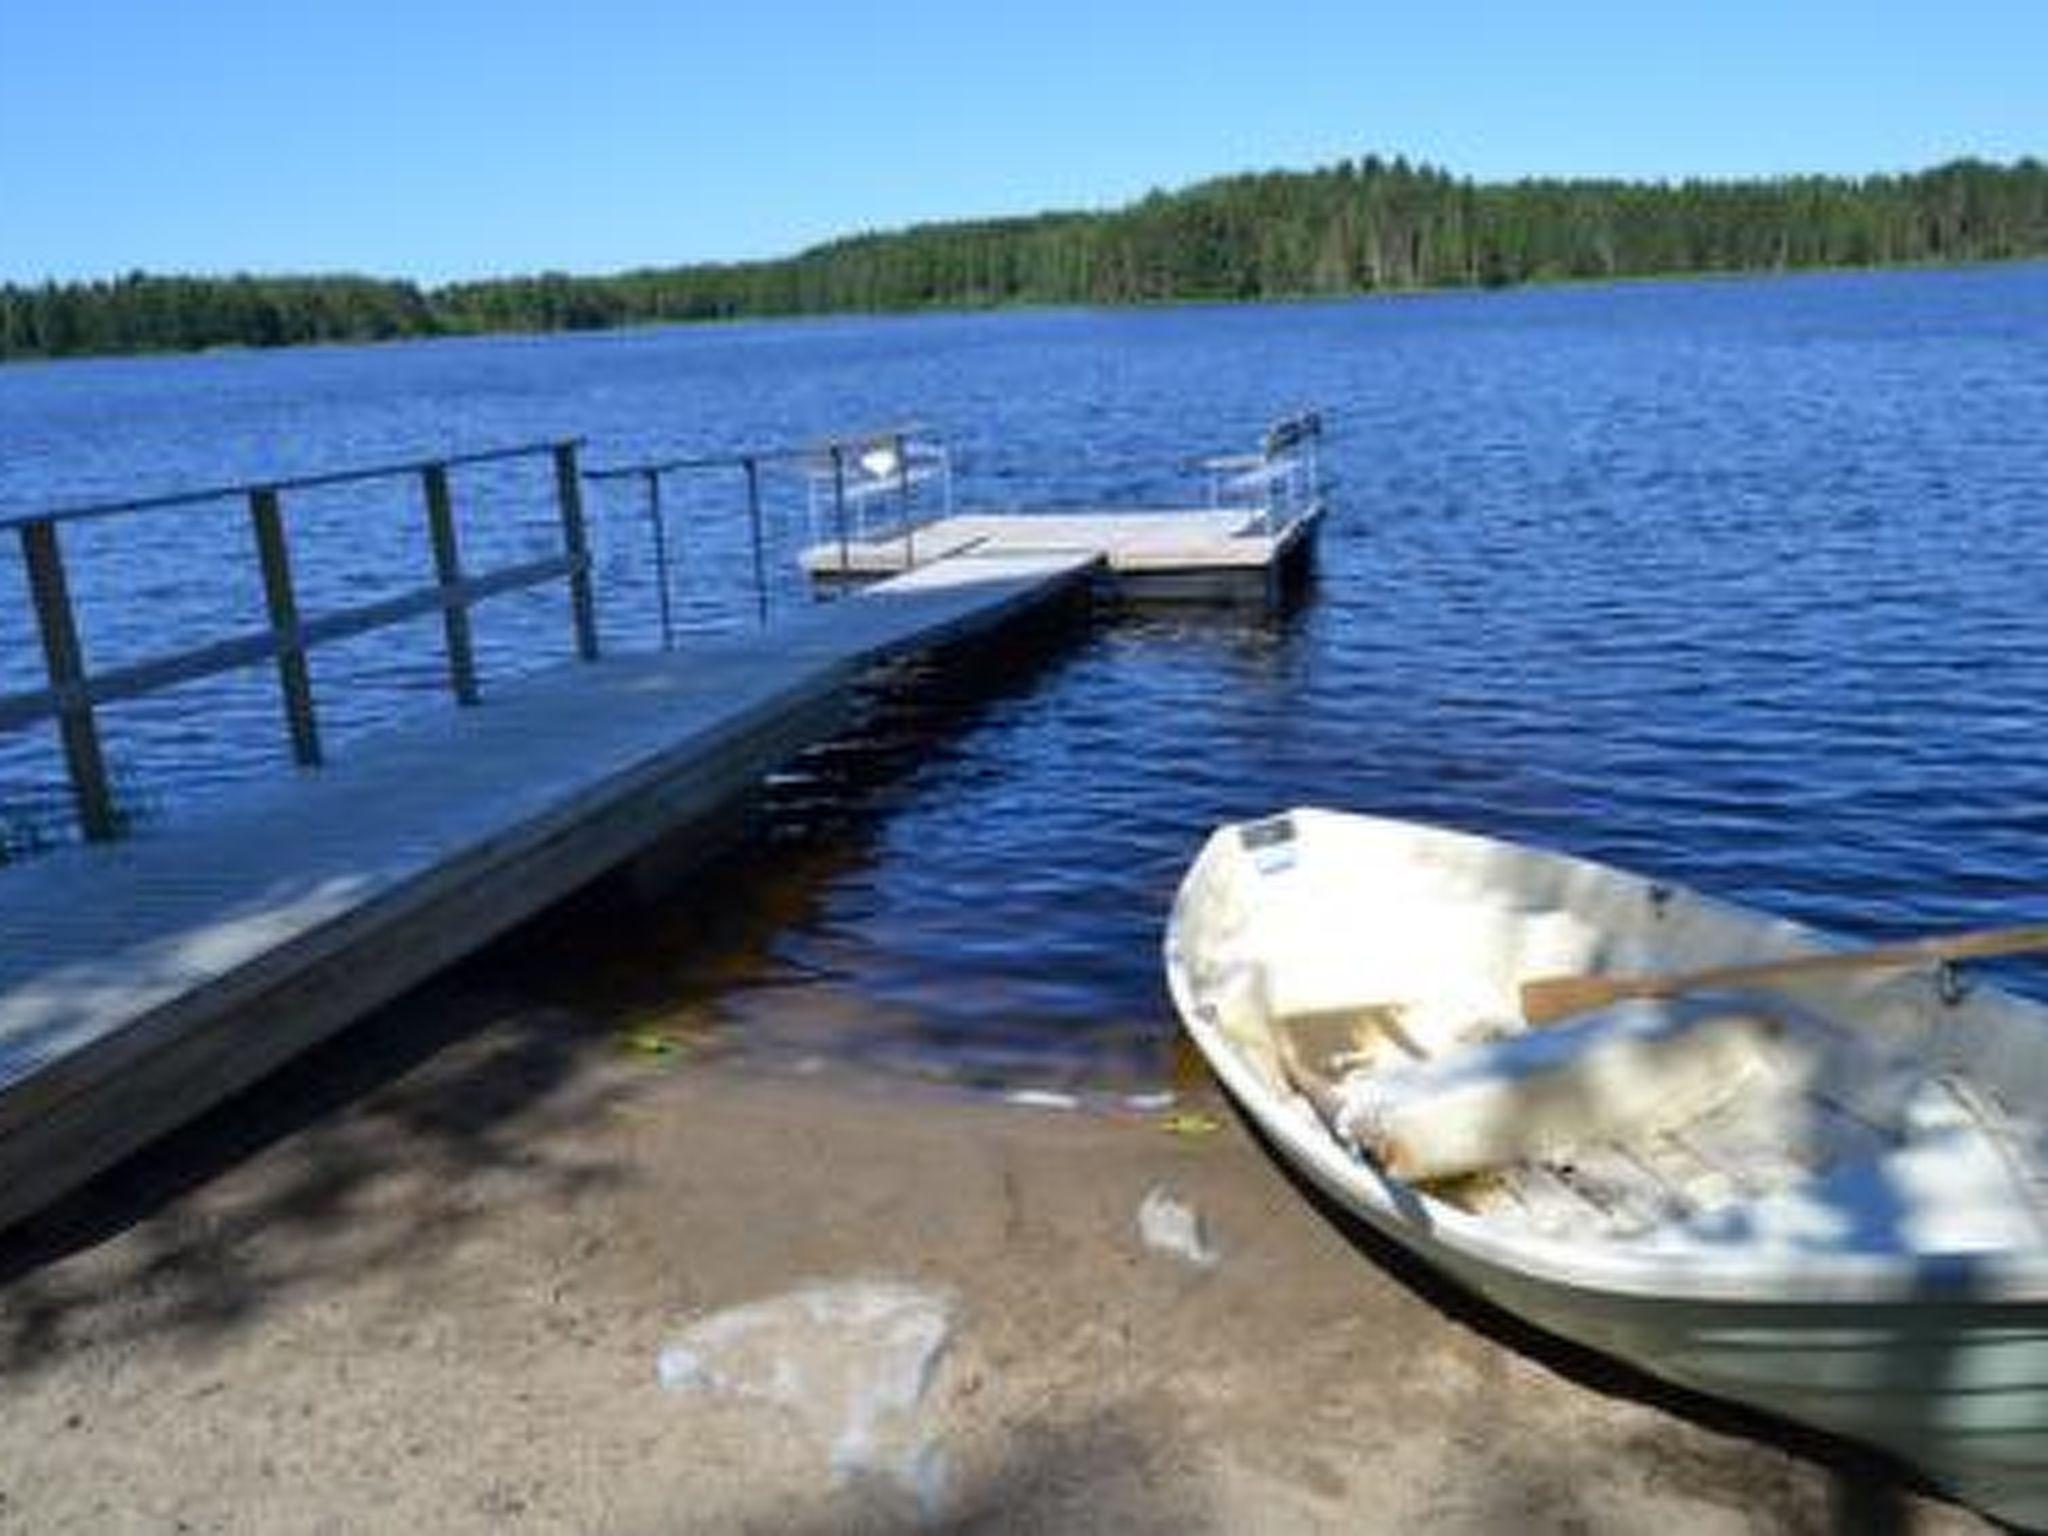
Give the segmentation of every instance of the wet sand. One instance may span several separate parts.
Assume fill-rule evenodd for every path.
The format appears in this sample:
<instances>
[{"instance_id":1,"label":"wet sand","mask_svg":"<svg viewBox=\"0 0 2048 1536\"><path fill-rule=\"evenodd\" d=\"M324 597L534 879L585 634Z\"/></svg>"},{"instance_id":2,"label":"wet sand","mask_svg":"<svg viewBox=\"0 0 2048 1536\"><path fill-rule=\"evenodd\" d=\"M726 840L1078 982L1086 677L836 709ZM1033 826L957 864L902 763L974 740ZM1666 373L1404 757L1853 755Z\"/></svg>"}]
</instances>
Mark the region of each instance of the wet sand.
<instances>
[{"instance_id":1,"label":"wet sand","mask_svg":"<svg viewBox=\"0 0 2048 1536\"><path fill-rule=\"evenodd\" d=\"M1975 1516L1909 1490L1868 1458L1664 1392L1590 1358L1528 1338L1319 1214L1218 1102L1190 1135L1152 1113L1105 1116L1019 1108L896 1085L777 1077L693 1051L633 1051L573 1012L480 993L468 982L427 988L0 1245L0 1529L28 1531L828 1531L914 1527L996 1531L1972 1531ZM658 1355L692 1324L813 1282L888 1281L941 1301L951 1324L921 1398L888 1426L927 1450L925 1501L883 1466L833 1465L836 1407L657 1383ZM1155 1189L1198 1212L1216 1262L1202 1266L1142 1243L1136 1213Z\"/></svg>"}]
</instances>

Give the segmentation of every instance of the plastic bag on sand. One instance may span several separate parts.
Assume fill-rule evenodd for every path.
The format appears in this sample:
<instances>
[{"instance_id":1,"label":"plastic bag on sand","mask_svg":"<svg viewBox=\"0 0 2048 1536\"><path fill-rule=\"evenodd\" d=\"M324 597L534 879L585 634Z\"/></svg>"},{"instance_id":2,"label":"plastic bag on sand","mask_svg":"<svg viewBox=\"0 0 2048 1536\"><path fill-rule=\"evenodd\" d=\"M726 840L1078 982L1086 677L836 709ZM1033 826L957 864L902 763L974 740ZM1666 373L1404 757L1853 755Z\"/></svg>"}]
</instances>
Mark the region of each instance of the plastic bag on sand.
<instances>
[{"instance_id":1,"label":"plastic bag on sand","mask_svg":"<svg viewBox=\"0 0 2048 1536\"><path fill-rule=\"evenodd\" d=\"M953 1300L947 1293L895 1282L860 1281L812 1285L709 1315L677 1336L659 1355L659 1383L668 1390L722 1393L768 1401L789 1409L826 1449L831 1470L842 1479L880 1475L910 1492L927 1518L936 1512L943 1495L944 1456L918 1413L953 1330Z\"/></svg>"},{"instance_id":2,"label":"plastic bag on sand","mask_svg":"<svg viewBox=\"0 0 2048 1536\"><path fill-rule=\"evenodd\" d=\"M1143 1197L1138 1210L1138 1225L1142 1241L1149 1249L1171 1255L1199 1268L1210 1268L1218 1262L1220 1254L1211 1241L1202 1214L1193 1204L1175 1196L1163 1187L1154 1187Z\"/></svg>"}]
</instances>

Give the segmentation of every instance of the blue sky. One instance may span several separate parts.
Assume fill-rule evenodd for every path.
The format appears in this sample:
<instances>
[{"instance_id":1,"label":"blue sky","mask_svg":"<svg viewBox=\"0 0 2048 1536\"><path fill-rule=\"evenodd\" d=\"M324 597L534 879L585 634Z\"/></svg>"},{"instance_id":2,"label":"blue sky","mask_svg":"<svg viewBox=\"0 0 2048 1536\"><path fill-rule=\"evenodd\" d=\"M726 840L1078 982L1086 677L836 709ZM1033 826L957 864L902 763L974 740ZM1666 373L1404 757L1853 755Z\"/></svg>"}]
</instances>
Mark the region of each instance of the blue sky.
<instances>
[{"instance_id":1,"label":"blue sky","mask_svg":"<svg viewBox=\"0 0 2048 1536\"><path fill-rule=\"evenodd\" d=\"M0 281L106 275L125 270L365 271L431 280L552 268L579 271L780 254L843 232L942 218L1106 205L1212 174L1396 151L1485 179L1531 174L1674 176L1911 168L1958 155L2048 155L2048 5L2039 0L1680 2L1673 0L1431 4L966 0L849 5L618 0L394 4L371 0L0 0Z\"/></svg>"}]
</instances>

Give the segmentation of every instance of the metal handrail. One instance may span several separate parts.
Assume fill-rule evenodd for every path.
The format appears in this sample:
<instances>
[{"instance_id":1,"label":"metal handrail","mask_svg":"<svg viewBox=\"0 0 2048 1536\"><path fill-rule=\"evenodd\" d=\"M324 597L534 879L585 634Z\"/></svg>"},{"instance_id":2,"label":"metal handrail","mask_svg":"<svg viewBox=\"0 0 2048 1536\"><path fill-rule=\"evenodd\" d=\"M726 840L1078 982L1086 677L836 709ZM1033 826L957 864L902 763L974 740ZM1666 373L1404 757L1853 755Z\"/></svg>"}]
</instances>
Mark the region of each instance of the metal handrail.
<instances>
[{"instance_id":1,"label":"metal handrail","mask_svg":"<svg viewBox=\"0 0 2048 1536\"><path fill-rule=\"evenodd\" d=\"M911 471L907 447L914 438L931 435L920 423L907 422L897 426L831 435L802 445L782 445L676 456L593 468L584 477L595 482L634 479L644 482L656 570L659 621L664 649L673 649L676 637L671 593L669 539L661 489L661 481L671 474L737 469L744 473L758 623L767 624L769 613L760 477L763 466L792 463L807 465L814 476L829 478L843 569L850 566L849 502L861 493L846 481L846 460L850 451L893 445L897 467L894 484L883 489L901 498L907 509L916 475ZM906 514L904 533L907 560L914 560L914 532ZM950 506L950 468L946 468L947 501Z\"/></svg>"},{"instance_id":2,"label":"metal handrail","mask_svg":"<svg viewBox=\"0 0 2048 1536\"><path fill-rule=\"evenodd\" d=\"M430 613L458 611L491 596L539 585L570 573L574 566L566 556L551 556L446 584L416 589L376 603L361 605L281 628L252 631L162 657L94 673L69 686L0 695L0 731L12 730L62 716L66 710L142 697L176 685L360 635Z\"/></svg>"},{"instance_id":3,"label":"metal handrail","mask_svg":"<svg viewBox=\"0 0 2048 1536\"><path fill-rule=\"evenodd\" d=\"M587 440L576 437L543 440L428 459L402 461L368 467L310 473L288 477L247 481L123 500L84 504L0 518L0 530L13 529L31 522L66 523L228 499L262 488L278 491L301 490L417 473L434 464L449 469L536 455L562 447L581 448Z\"/></svg>"},{"instance_id":4,"label":"metal handrail","mask_svg":"<svg viewBox=\"0 0 2048 1536\"><path fill-rule=\"evenodd\" d=\"M1320 410L1304 410L1270 423L1256 452L1206 456L1186 466L1208 476L1208 503L1213 510L1227 506L1229 496L1251 492L1263 533L1270 536L1312 510L1328 488L1318 461L1318 448L1325 430Z\"/></svg>"},{"instance_id":5,"label":"metal handrail","mask_svg":"<svg viewBox=\"0 0 2048 1536\"><path fill-rule=\"evenodd\" d=\"M910 422L897 426L830 436L802 445L779 445L676 457L587 469L584 478L595 481L684 471L742 467L747 463L796 462L828 459L832 451L889 442L898 437L916 436L929 430L920 423Z\"/></svg>"},{"instance_id":6,"label":"metal handrail","mask_svg":"<svg viewBox=\"0 0 2048 1536\"><path fill-rule=\"evenodd\" d=\"M767 625L768 609L765 544L760 495L760 471L763 464L792 456L788 451L771 451L680 457L586 471L586 477L594 482L635 478L644 480L653 545L659 621L663 650L674 649L676 638L671 591L669 541L661 491L663 478L674 473L740 469L745 477L758 622Z\"/></svg>"},{"instance_id":7,"label":"metal handrail","mask_svg":"<svg viewBox=\"0 0 2048 1536\"><path fill-rule=\"evenodd\" d=\"M437 612L442 614L450 686L459 704L474 705L479 699L468 609L485 598L566 578L577 654L588 661L599 655L590 555L576 455L582 439L559 439L395 464L343 470L67 508L0 519L19 539L48 679L46 688L0 696L0 732L55 719L79 822L88 840L109 840L121 830L101 747L96 712L100 706L268 660L274 661L294 759L302 766L317 767L323 758L306 655L312 648ZM100 672L87 671L63 558L59 530L74 522L231 498L246 498L269 620L267 628ZM283 503L283 492L411 475L419 476L435 565L434 584L311 619L299 617ZM448 477L452 468L540 455L552 458L563 553L480 574L463 569Z\"/></svg>"}]
</instances>

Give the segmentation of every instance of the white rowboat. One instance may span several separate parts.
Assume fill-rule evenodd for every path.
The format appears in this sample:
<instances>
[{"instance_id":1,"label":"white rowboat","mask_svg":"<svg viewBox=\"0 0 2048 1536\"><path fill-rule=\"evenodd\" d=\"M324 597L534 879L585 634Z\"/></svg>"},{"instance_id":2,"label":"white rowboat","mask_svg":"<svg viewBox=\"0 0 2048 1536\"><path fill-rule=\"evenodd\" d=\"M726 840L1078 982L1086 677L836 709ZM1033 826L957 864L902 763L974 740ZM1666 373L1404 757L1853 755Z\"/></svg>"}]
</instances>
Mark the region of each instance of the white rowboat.
<instances>
[{"instance_id":1,"label":"white rowboat","mask_svg":"<svg viewBox=\"0 0 2048 1536\"><path fill-rule=\"evenodd\" d=\"M1773 987L1625 1003L1536 1031L1522 1022L1519 984L1569 972L1682 972L1823 953L1832 947L1815 931L1592 863L1503 842L1390 820L1304 810L1215 832L1182 883L1165 943L1168 978L1185 1027L1226 1087L1289 1162L1351 1212L1498 1306L1671 1381L1886 1448L1962 1498L2017 1524L2048 1524L2048 1008L1929 970L1816 973Z\"/></svg>"}]
</instances>

